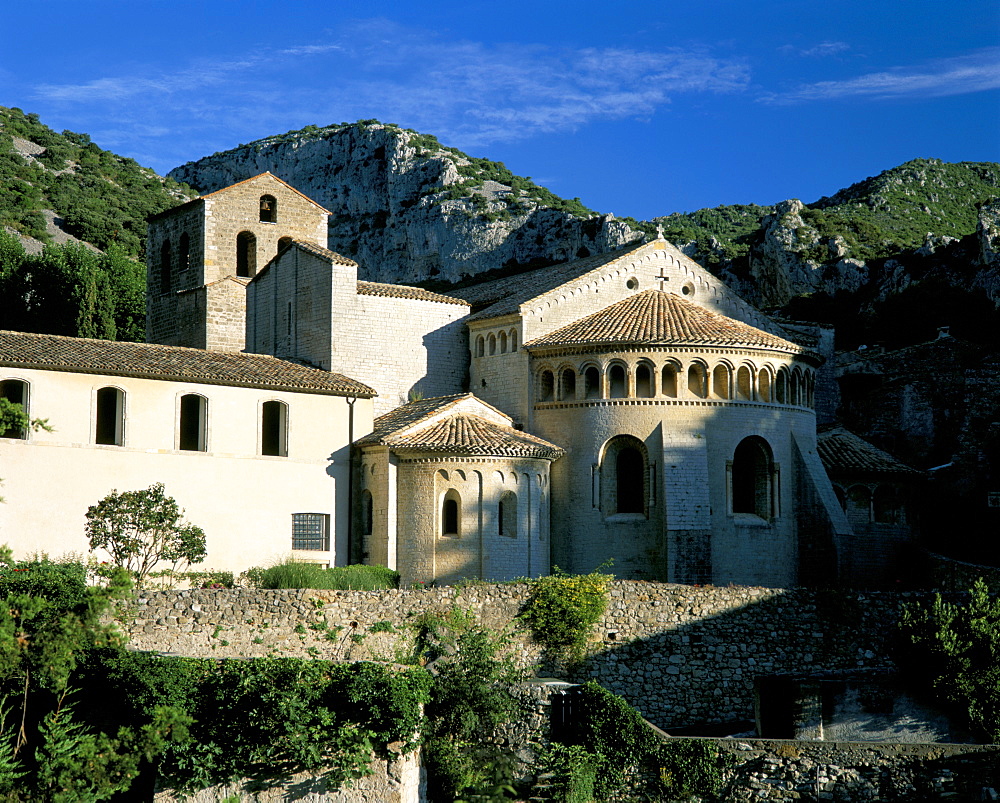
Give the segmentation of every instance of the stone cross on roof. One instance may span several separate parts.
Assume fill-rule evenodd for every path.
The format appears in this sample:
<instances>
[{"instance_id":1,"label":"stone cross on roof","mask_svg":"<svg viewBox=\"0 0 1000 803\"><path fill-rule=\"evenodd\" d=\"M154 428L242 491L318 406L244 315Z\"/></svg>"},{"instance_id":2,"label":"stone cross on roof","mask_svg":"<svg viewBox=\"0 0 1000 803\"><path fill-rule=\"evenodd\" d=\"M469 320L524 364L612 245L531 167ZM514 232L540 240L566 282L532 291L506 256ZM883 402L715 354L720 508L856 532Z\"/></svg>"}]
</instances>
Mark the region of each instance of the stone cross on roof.
<instances>
[{"instance_id":1,"label":"stone cross on roof","mask_svg":"<svg viewBox=\"0 0 1000 803\"><path fill-rule=\"evenodd\" d=\"M657 239L664 239L664 232L663 228L662 223L658 223L656 228L657 234Z\"/></svg>"}]
</instances>

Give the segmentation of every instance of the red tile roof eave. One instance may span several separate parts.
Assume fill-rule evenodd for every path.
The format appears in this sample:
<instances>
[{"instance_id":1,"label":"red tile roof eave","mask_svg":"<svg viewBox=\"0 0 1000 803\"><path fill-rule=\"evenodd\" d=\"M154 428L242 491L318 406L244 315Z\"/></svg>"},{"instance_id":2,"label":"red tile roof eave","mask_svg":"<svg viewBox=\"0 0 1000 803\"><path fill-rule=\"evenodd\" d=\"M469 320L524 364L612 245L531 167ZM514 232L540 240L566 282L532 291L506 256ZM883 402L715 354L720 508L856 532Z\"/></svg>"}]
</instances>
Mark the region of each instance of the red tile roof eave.
<instances>
[{"instance_id":1,"label":"red tile roof eave","mask_svg":"<svg viewBox=\"0 0 1000 803\"><path fill-rule=\"evenodd\" d=\"M472 447L459 447L406 445L397 445L380 441L376 443L361 444L360 448L371 446L383 446L394 452L410 454L449 455L502 459L519 458L542 459L553 461L565 454L564 450L557 450L540 448L536 450L529 449L519 450L513 449L505 451L501 450L491 450Z\"/></svg>"},{"instance_id":2,"label":"red tile roof eave","mask_svg":"<svg viewBox=\"0 0 1000 803\"><path fill-rule=\"evenodd\" d=\"M344 381L359 386L354 389L314 388L288 383L246 382L206 377L194 377L177 374L130 371L115 368L111 366L103 366L99 368L75 366L62 364L15 361L0 358L0 367L28 370L39 370L141 379L182 383L270 390L318 395L327 395L362 398L377 398L377 391L355 380L344 377Z\"/></svg>"},{"instance_id":3,"label":"red tile roof eave","mask_svg":"<svg viewBox=\"0 0 1000 803\"><path fill-rule=\"evenodd\" d=\"M527 344L521 346L534 356L540 356L565 352L620 351L624 348L631 350L673 349L678 347L730 349L740 351L755 351L786 354L811 360L817 365L825 361L819 353L804 349L780 348L772 346L739 342L728 343L712 342L699 342L692 340L670 342L627 340L603 340L601 341L578 341L535 345Z\"/></svg>"}]
</instances>

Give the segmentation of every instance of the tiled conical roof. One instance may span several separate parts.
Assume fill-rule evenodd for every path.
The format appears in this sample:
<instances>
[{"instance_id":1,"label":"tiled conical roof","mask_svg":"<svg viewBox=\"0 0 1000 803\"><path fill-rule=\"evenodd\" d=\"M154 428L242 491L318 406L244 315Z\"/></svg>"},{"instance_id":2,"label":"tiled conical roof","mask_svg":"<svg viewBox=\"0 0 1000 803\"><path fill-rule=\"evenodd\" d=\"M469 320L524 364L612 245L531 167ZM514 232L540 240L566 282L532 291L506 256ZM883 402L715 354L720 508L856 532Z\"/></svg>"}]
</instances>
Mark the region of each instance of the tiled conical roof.
<instances>
[{"instance_id":1,"label":"tiled conical roof","mask_svg":"<svg viewBox=\"0 0 1000 803\"><path fill-rule=\"evenodd\" d=\"M575 322L526 343L527 348L576 345L623 344L648 345L678 345L683 344L744 347L749 346L801 354L803 348L789 341L736 320L706 309L675 294L651 289L636 294Z\"/></svg>"}]
</instances>

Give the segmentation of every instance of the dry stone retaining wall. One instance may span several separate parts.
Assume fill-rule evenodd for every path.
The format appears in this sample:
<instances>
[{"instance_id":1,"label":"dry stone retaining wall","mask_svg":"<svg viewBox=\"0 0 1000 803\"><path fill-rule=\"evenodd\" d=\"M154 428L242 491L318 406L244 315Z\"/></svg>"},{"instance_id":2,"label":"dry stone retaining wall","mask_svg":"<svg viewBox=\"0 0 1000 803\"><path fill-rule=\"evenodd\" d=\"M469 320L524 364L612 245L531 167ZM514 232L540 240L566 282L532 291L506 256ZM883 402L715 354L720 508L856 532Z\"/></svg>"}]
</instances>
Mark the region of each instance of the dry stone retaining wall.
<instances>
[{"instance_id":1,"label":"dry stone retaining wall","mask_svg":"<svg viewBox=\"0 0 1000 803\"><path fill-rule=\"evenodd\" d=\"M553 661L523 632L515 640L517 659L540 674L578 682L593 679L630 701L653 723L665 728L700 721L722 721L753 718L753 680L762 675L889 667L887 643L900 603L916 595L884 592L867 594L739 587L720 588L622 581L612 583L608 610L595 630L591 660L574 669ZM528 586L484 584L461 588L364 592L236 589L143 592L125 613L125 628L135 649L204 657L246 657L280 655L346 660L406 661L412 654L413 640L421 615L441 616L456 608L474 613L480 623L495 630L515 628L517 613L527 598Z\"/></svg>"}]
</instances>

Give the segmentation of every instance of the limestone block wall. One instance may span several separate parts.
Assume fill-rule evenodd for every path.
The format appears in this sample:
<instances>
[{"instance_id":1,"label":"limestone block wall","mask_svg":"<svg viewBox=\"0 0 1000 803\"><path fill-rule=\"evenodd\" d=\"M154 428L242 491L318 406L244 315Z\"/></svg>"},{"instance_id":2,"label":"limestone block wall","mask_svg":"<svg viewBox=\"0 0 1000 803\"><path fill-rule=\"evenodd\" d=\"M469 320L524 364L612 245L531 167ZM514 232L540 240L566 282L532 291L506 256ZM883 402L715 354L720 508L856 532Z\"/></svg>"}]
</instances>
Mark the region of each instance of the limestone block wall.
<instances>
[{"instance_id":1,"label":"limestone block wall","mask_svg":"<svg viewBox=\"0 0 1000 803\"><path fill-rule=\"evenodd\" d=\"M653 723L664 728L702 722L754 719L753 679L767 675L891 667L887 648L901 604L917 599L917 594L877 592L863 594L732 586L725 588L617 581L612 586L608 611L597 626L591 643L592 657L573 671L546 661L539 646L522 633L515 641L514 657L543 676L560 676L575 683L592 679L627 699ZM206 590L142 593L127 612L124 626L135 649L214 657L289 655L346 660L395 660L412 649L415 618L424 612L444 613L455 608L471 611L484 626L498 631L516 626L516 614L527 598L528 586L482 584L459 588L365 592Z\"/></svg>"},{"instance_id":2,"label":"limestone block wall","mask_svg":"<svg viewBox=\"0 0 1000 803\"><path fill-rule=\"evenodd\" d=\"M509 316L482 322L473 321L469 323L470 371L470 390L483 400L502 410L521 424L530 420L530 401L532 397L532 381L529 354L519 347L522 341L520 317Z\"/></svg>"},{"instance_id":3,"label":"limestone block wall","mask_svg":"<svg viewBox=\"0 0 1000 803\"><path fill-rule=\"evenodd\" d=\"M462 320L468 313L468 305L356 293L344 299L346 303L333 309L330 361L334 369L376 389L379 395L375 402L376 415L381 415L410 400L411 394L426 398L459 393L468 387L468 351L466 330Z\"/></svg>"},{"instance_id":4,"label":"limestone block wall","mask_svg":"<svg viewBox=\"0 0 1000 803\"><path fill-rule=\"evenodd\" d=\"M148 225L147 250L146 341L170 345L193 345L198 339L200 332L187 317L177 314L182 301L178 294L184 294L204 285L203 259L205 240L203 207L200 201L195 201L166 216L157 219ZM188 248L187 260L183 259L182 236L187 236ZM165 244L169 249L169 265L163 265Z\"/></svg>"}]
</instances>

